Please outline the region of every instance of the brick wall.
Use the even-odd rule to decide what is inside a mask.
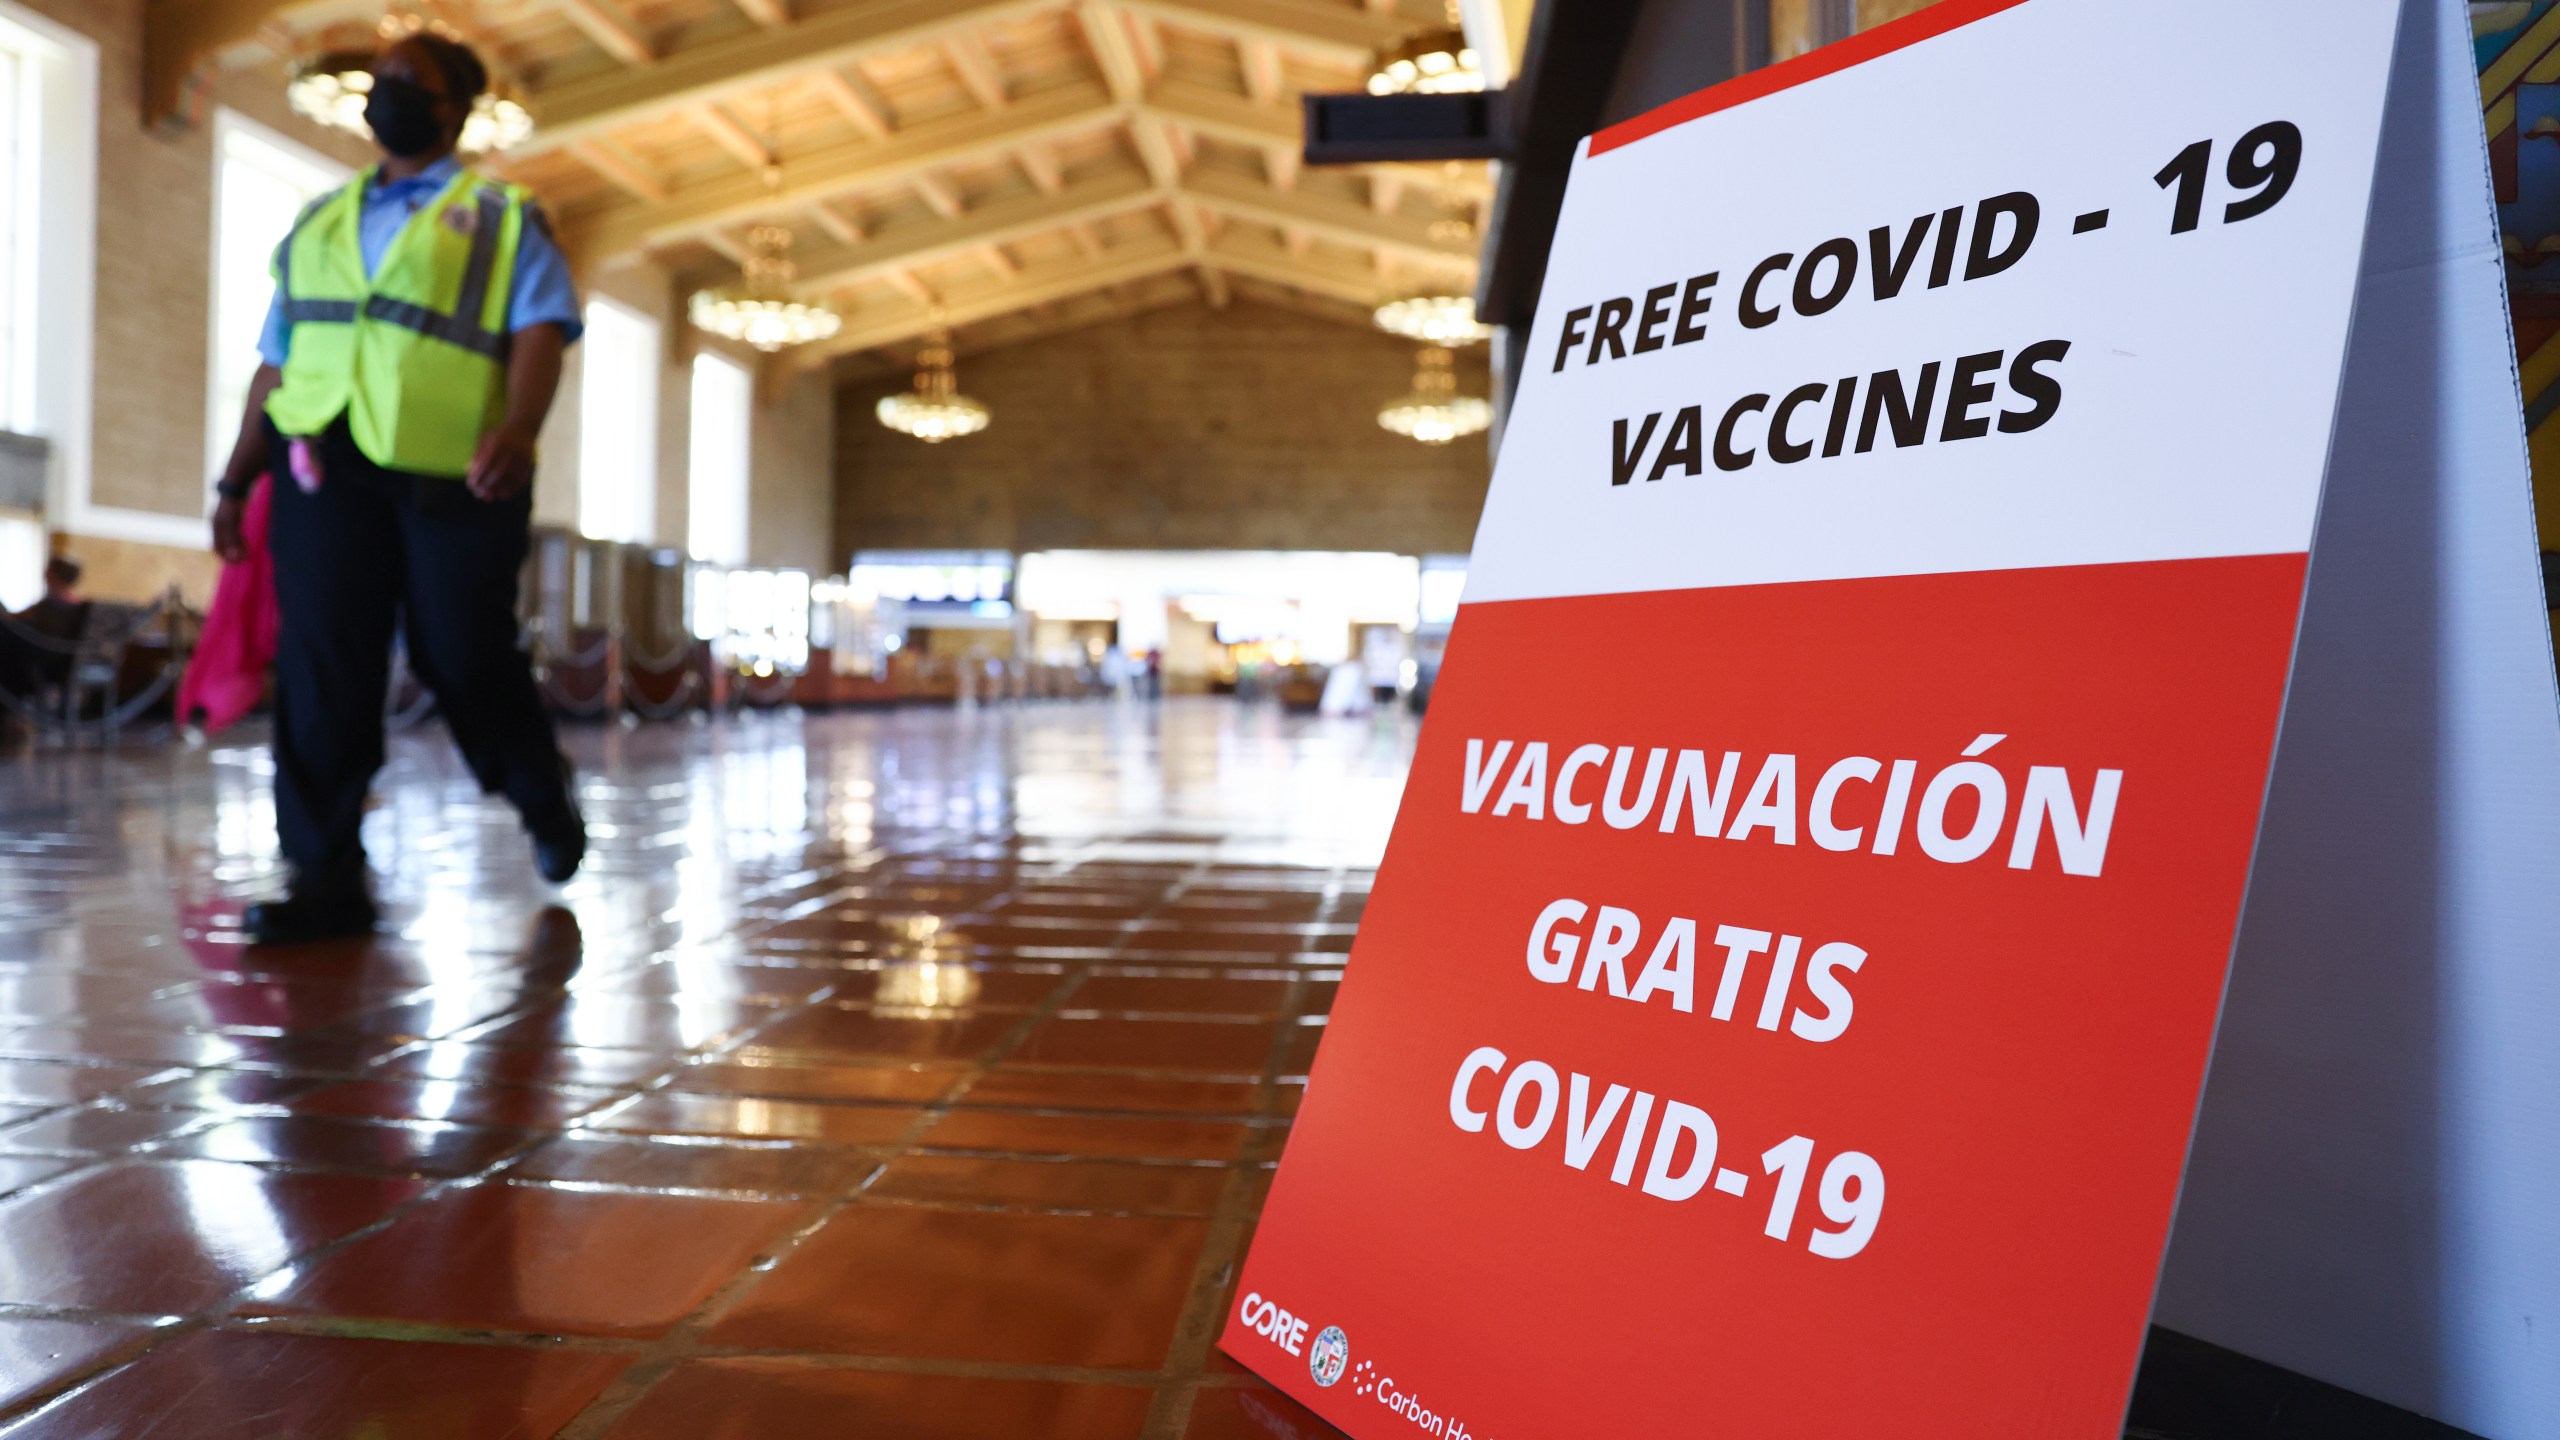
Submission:
[[[876,400],[902,385],[893,377],[845,386],[837,405],[835,563],[857,548],[1266,548],[1448,552],[1468,549],[1491,469],[1481,436],[1434,448],[1386,433],[1374,423],[1378,406],[1410,389],[1415,347],[1386,335],[1241,300],[1223,312],[1196,305],[1156,311],[959,361],[961,389],[991,405],[995,423],[981,435],[932,447],[881,428],[872,415]],[[1462,390],[1488,393],[1480,349],[1459,355]]]

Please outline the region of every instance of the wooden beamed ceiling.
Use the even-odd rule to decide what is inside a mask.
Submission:
[[[840,336],[790,356],[794,369],[839,362],[858,372],[892,362],[940,317],[967,351],[1164,304],[1183,292],[1223,307],[1236,294],[1356,322],[1380,299],[1419,288],[1471,288],[1490,180],[1482,164],[1303,168],[1299,96],[1360,88],[1374,53],[1437,18],[1440,0],[409,0],[409,6],[470,38],[524,92],[540,126],[533,140],[490,166],[542,195],[575,262],[588,271],[647,256],[691,287],[734,279],[750,225],[788,226],[804,295],[829,299],[846,317]],[[382,0],[266,0],[263,21],[219,53],[224,64],[288,58],[368,34]]]

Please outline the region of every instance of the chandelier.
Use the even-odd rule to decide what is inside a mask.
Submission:
[[[371,67],[378,53],[376,48],[348,46],[327,49],[294,65],[287,95],[292,110],[315,122],[367,140],[373,136],[364,114],[372,85]],[[525,142],[536,128],[533,117],[513,82],[492,72],[488,89],[475,100],[456,147],[465,154],[497,154]],[[377,29],[380,46],[387,46],[411,34],[430,29],[458,41],[461,37],[448,27],[415,15],[386,15]]]
[[[735,287],[695,292],[689,303],[689,319],[697,329],[768,352],[830,338],[841,328],[841,317],[824,303],[803,302],[790,293],[797,269],[788,257],[793,236],[786,226],[760,223],[750,229],[742,283]]]
[[[918,356],[918,368],[911,391],[888,396],[879,401],[875,413],[881,425],[932,444],[977,433],[991,424],[991,411],[984,403],[958,393],[952,365],[953,356],[947,331],[938,328],[931,332]]]
[[[1440,445],[1487,429],[1493,412],[1487,399],[1457,395],[1452,352],[1444,346],[1432,345],[1420,349],[1413,392],[1384,406],[1378,413],[1378,423],[1387,430],[1427,444]]]
[[[1382,54],[1366,85],[1372,95],[1469,93],[1485,91],[1487,82],[1476,51],[1469,47],[1460,25],[1457,0],[1449,0],[1446,24],[1419,32]]]
[[[689,319],[697,329],[768,352],[830,338],[840,331],[842,319],[827,303],[802,301],[792,294],[797,269],[788,255],[794,238],[788,226],[767,222],[751,226],[740,285],[696,292],[689,301]],[[767,127],[763,179],[769,196],[778,199],[783,171],[772,118],[772,96],[766,95]]]
[[[1477,319],[1474,302],[1470,296],[1453,294],[1419,294],[1389,301],[1377,307],[1372,315],[1379,329],[1435,347],[1477,343],[1490,337],[1492,330]]]

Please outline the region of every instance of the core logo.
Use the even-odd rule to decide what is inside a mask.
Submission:
[[[1257,1293],[1250,1293],[1243,1300],[1239,1315],[1240,1321],[1252,1332],[1270,1340],[1287,1354],[1296,1357],[1303,1353],[1309,1325],[1307,1321],[1266,1300]],[[1327,1331],[1328,1335],[1339,1337],[1339,1329]]]
[[[1318,1386],[1329,1388],[1342,1379],[1349,1360],[1347,1335],[1340,1326],[1329,1326],[1319,1334],[1309,1355],[1310,1375]]]

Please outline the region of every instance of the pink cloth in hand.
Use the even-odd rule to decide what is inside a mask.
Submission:
[[[261,698],[277,645],[278,619],[272,558],[268,546],[271,497],[268,478],[260,476],[245,503],[242,527],[243,560],[224,566],[197,645],[178,688],[175,713],[182,723],[200,719],[208,734],[226,728],[250,712]]]

